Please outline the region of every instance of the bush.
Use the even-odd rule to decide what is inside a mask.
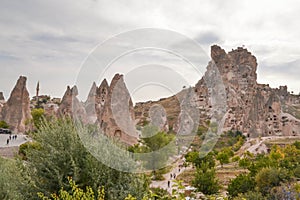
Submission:
[[[297,166],[294,171],[295,172],[293,172],[295,177],[300,178],[300,166]]]
[[[195,178],[192,183],[193,183],[193,186],[197,188],[197,190],[207,195],[216,194],[220,188],[218,181],[215,174],[215,170],[214,168],[210,168],[208,167],[208,163],[203,163],[201,167],[197,167]]]
[[[67,191],[71,190],[67,177],[72,177],[77,184],[79,188],[85,188],[89,185],[95,192],[100,187],[104,186],[107,199],[124,199],[129,193],[140,199],[146,191],[148,186],[148,181],[143,175],[121,172],[108,167],[100,162],[88,152],[81,142],[73,121],[69,119],[63,119],[50,122],[43,122],[38,130],[33,136],[34,141],[39,144],[40,148],[28,148],[28,151],[25,150],[27,159],[26,164],[31,185],[30,190],[24,191],[24,199],[36,199],[37,191],[49,196],[53,193],[57,193],[62,187]],[[92,135],[91,131],[88,127],[82,126],[80,130],[87,134]],[[110,155],[114,156],[115,152],[109,151]]]
[[[232,200],[266,200],[266,196],[265,198],[260,192],[252,191],[251,191],[247,192],[248,193],[238,195],[238,197],[236,197]]]
[[[9,125],[4,121],[0,121],[0,128],[8,129],[9,127]]]
[[[272,188],[276,186],[279,186],[281,181],[284,181],[286,177],[286,173],[285,171],[274,168],[264,168],[260,171],[258,172],[255,178],[256,184],[259,189],[260,192],[265,195],[269,193]]]
[[[235,179],[231,180],[228,186],[228,192],[230,196],[234,197],[241,193],[245,193],[248,191],[254,190],[255,186],[255,182],[253,178],[248,175],[243,174],[239,174]]]

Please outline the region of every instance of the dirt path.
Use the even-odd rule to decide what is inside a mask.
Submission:
[[[175,164],[174,162],[173,166],[172,170],[168,173],[163,175],[163,177],[166,179],[162,181],[152,181],[150,187],[157,188],[159,188],[157,187],[167,190],[171,195],[172,190],[172,186],[174,183],[173,184],[174,176],[173,176],[175,173],[176,177],[180,174],[186,170],[190,169],[190,167],[184,168],[186,167],[180,167],[179,169],[179,166],[182,166],[183,162],[182,159],[179,159]],[[168,187],[168,181],[170,181],[170,187]],[[172,173],[172,177],[171,179],[171,175]]]

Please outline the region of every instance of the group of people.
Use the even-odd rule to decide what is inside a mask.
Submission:
[[[170,181],[173,177],[174,180],[176,178],[176,174],[174,173],[172,174],[171,172],[170,176],[170,180],[168,182],[168,187],[170,187]]]
[[[7,146],[9,144],[10,140],[16,140],[17,139],[17,135],[12,135],[14,136],[10,135],[9,134],[9,138],[7,140]]]
[[[170,187],[170,181],[172,178],[175,179],[176,179],[176,174],[174,173],[170,173],[170,179],[168,182],[168,187]],[[178,172],[180,173],[182,166],[183,165],[179,165],[178,168]]]

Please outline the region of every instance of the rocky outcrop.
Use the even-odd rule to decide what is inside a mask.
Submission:
[[[0,92],[0,102],[2,101],[6,101],[5,100],[3,93],[4,92]]]
[[[137,143],[137,134],[135,129],[133,104],[129,93],[124,82],[123,75],[116,74],[113,78],[109,87],[105,79],[97,90],[97,101],[96,109],[98,121],[103,132],[107,135],[118,139],[122,142],[131,145]]]
[[[96,110],[96,97],[97,87],[95,82],[93,82],[92,86],[88,95],[86,102],[84,104],[85,109],[87,117],[87,121],[90,125],[91,124],[95,123],[97,119]]]
[[[280,121],[283,115],[286,117],[282,108],[283,104],[294,102],[299,98],[289,94],[286,87],[281,87],[277,89],[270,88],[269,85],[259,84],[257,82],[257,76],[256,72],[257,68],[257,60],[248,50],[240,47],[227,53],[221,47],[214,45],[211,49],[212,64],[216,66],[222,78],[226,93],[226,99],[227,111],[225,115],[225,120],[223,130],[237,130],[241,131],[250,137],[266,136],[273,135],[295,135],[300,134],[300,131],[294,131],[300,128],[294,118],[287,121],[293,121],[288,126],[289,128]],[[198,101],[203,103],[198,105],[206,114],[210,113],[210,95],[204,82],[202,79],[195,87],[195,89],[198,93]],[[209,116],[207,115],[202,118],[209,118]],[[208,72],[210,69],[208,66]]]
[[[9,124],[11,129],[16,132],[18,132],[25,133],[28,129],[28,127],[26,127],[26,121],[31,119],[30,103],[29,94],[27,90],[26,85],[27,78],[23,76],[20,76],[13,90],[12,91],[8,100],[4,106],[1,113],[1,119],[5,121]]]
[[[240,47],[227,53],[220,47],[216,45],[211,47],[211,55],[212,61],[209,62],[206,73],[193,88],[196,95],[192,98],[200,114],[199,119],[200,123],[206,122],[214,118],[218,121],[224,122],[223,131],[234,130],[242,131],[246,135],[250,137],[281,135],[289,136],[290,135],[300,135],[300,96],[290,94],[287,90],[287,86],[281,86],[278,88],[272,88],[267,85],[257,83],[257,59],[247,49]],[[162,104],[166,101],[172,103],[163,106],[167,113],[167,120],[175,118],[180,119],[175,123],[172,122],[171,126],[178,127],[181,121],[177,111],[181,110],[178,104],[171,100],[175,96],[155,102],[141,103],[136,103],[136,117],[139,123],[149,117],[148,110],[154,104]],[[170,110],[176,110],[176,115],[169,115]],[[223,101],[224,105],[218,107]],[[223,118],[219,117],[221,113]]]
[[[5,101],[3,94],[3,92],[0,92],[0,118],[1,116],[2,108],[3,108]]]
[[[58,109],[57,114],[59,117],[64,116],[68,116],[72,118],[80,120],[84,123],[87,123],[86,114],[86,112],[82,104],[77,98],[78,92],[76,85],[71,88],[68,86],[67,85],[67,89],[63,97],[60,105]]]
[[[109,87],[108,83],[106,79],[105,78],[97,89],[96,92],[96,109],[97,121],[100,127],[104,127],[103,126],[104,121],[101,120],[103,116],[104,110],[104,106],[107,101],[108,97]]]

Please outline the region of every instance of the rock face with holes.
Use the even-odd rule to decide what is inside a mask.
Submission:
[[[106,135],[113,137],[117,139],[126,144],[131,145],[137,143],[137,133],[135,129],[134,116],[133,104],[129,93],[124,82],[123,75],[116,74],[113,78],[109,87],[106,80],[103,81],[97,90],[96,105],[97,118],[101,128]]]
[[[282,107],[284,105],[291,106],[299,101],[299,97],[289,94],[286,87],[281,87],[278,89],[274,89],[264,84],[258,84],[256,71],[257,69],[257,62],[255,57],[245,49],[240,47],[227,53],[224,50],[217,46],[212,46],[211,51],[212,60],[217,67],[222,78],[226,93],[227,112],[225,116],[224,130],[239,130],[247,134],[251,137],[274,135],[296,135],[300,134],[300,128],[299,123],[300,121],[288,114]],[[282,122],[283,118],[288,118],[288,123]]]
[[[5,101],[4,97],[3,92],[0,92],[0,118],[1,116],[2,108],[3,108]]]
[[[109,87],[108,83],[106,79],[104,79],[100,85],[96,90],[96,103],[95,107],[97,119],[97,121],[101,128],[102,126],[103,128],[104,123],[103,125],[104,121],[102,119],[104,111],[104,105],[106,104],[108,97]]]
[[[85,110],[82,103],[78,100],[77,95],[78,95],[78,91],[76,86],[73,86],[71,89],[70,86],[67,86],[67,89],[63,97],[60,105],[58,109],[57,114],[59,117],[66,116],[76,119],[78,119],[82,121],[83,123],[87,123],[86,111]]]
[[[238,130],[251,137],[279,135],[300,135],[300,96],[289,93],[286,86],[281,86],[278,88],[271,88],[269,85],[257,83],[257,59],[247,49],[240,47],[227,53],[220,47],[216,45],[211,47],[211,56],[212,60],[208,64],[206,73],[192,89],[194,90],[192,100],[199,112],[199,123],[207,126],[207,121],[213,118],[225,123],[221,131]],[[167,112],[168,123],[177,131],[179,130],[179,124],[185,125],[180,118],[183,109],[179,106],[183,103],[179,95],[185,92],[183,91],[174,96],[154,102],[137,103],[135,108],[136,112],[137,123],[143,124],[149,117],[148,112],[152,105],[157,104],[162,105]]]
[[[30,127],[26,127],[26,121],[31,119],[30,103],[29,94],[27,90],[26,85],[27,78],[23,76],[20,76],[14,88],[11,93],[9,98],[7,102],[5,103],[1,113],[1,120],[3,120],[7,122],[10,126],[10,127],[13,131],[18,132],[25,133],[28,129]]]

